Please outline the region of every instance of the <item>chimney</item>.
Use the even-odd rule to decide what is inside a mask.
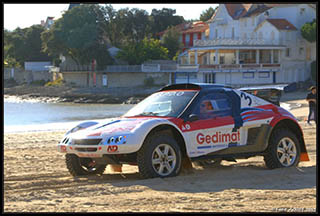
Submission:
[[[41,25],[44,26],[45,24],[44,20],[41,20]]]

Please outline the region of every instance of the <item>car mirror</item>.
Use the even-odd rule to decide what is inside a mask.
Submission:
[[[188,120],[191,122],[199,120],[199,116],[195,114],[191,114],[191,116],[190,114]]]

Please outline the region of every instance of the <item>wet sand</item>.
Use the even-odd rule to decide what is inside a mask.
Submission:
[[[136,166],[124,165],[122,173],[114,173],[108,168],[102,176],[95,176],[74,178],[67,171],[64,155],[57,152],[57,145],[65,132],[36,132],[13,134],[4,134],[4,212],[316,212],[316,128],[314,123],[310,126],[303,120],[308,114],[308,107],[305,100],[298,97],[291,98],[286,94],[282,101],[294,104],[301,104],[301,106],[290,110],[298,119],[303,130],[310,161],[306,162],[300,162],[298,167],[287,168],[270,170],[266,168],[262,157],[254,157],[233,162],[223,161],[221,167],[203,168],[194,166],[191,172],[183,172],[177,177],[167,178],[141,179]]]

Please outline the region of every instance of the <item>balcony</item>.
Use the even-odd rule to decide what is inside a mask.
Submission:
[[[198,72],[199,70],[199,65],[191,64],[186,64],[184,65],[178,65],[177,67],[177,71],[190,72]]]
[[[276,69],[280,68],[281,64],[271,64],[264,63],[260,64],[222,64],[204,65],[199,65],[199,71],[205,71],[209,69],[221,70],[236,69],[251,69],[255,70],[260,69]],[[180,66],[179,67],[180,69]]]
[[[269,46],[267,45],[272,46],[278,45],[279,46],[283,46],[280,40],[274,40],[254,39],[242,39],[238,38],[236,39],[226,38],[222,38],[224,39],[205,40],[194,40],[193,44],[194,44],[195,47],[199,47],[218,46]]]

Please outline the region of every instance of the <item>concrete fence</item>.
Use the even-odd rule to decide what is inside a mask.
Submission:
[[[4,68],[4,80],[9,79],[13,79],[18,83],[22,83],[27,82],[25,83],[30,83],[34,81],[42,80],[47,81],[52,81],[52,74],[47,71],[32,71],[15,68]]]
[[[75,72],[54,72],[53,75],[54,79],[61,78],[68,84],[71,84],[80,87],[130,87],[143,86],[146,79],[151,78],[154,80],[154,85],[165,85],[169,83],[172,76],[170,73],[162,72],[118,72],[107,72],[77,71]]]

